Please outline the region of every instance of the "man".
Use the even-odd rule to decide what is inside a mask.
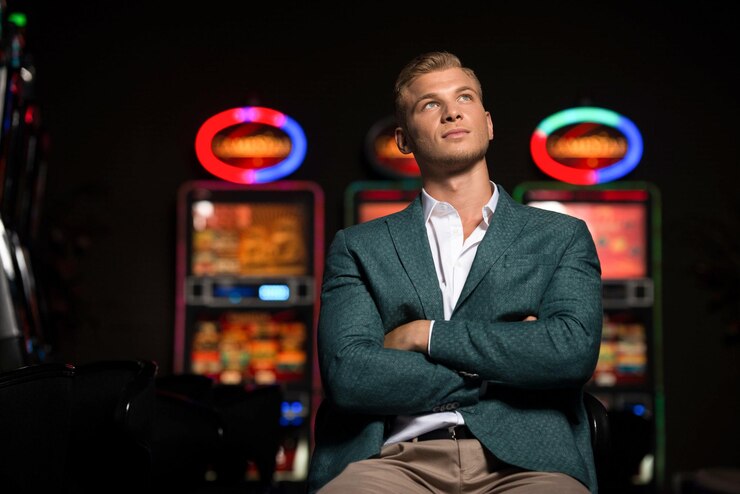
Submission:
[[[600,266],[586,223],[573,217],[521,205],[489,179],[486,153],[494,132],[491,117],[483,105],[481,86],[475,74],[450,53],[436,52],[415,57],[399,74],[396,84],[397,147],[404,153],[413,153],[421,171],[423,189],[417,198],[402,212],[339,231],[329,249],[323,284],[318,333],[319,361],[325,398],[316,416],[316,441],[309,476],[310,493],[396,493],[439,492],[584,493],[597,491],[588,427],[581,389],[591,376],[598,357],[602,320]]]

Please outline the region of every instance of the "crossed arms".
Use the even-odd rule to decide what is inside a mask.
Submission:
[[[420,307],[414,309],[415,294],[400,265],[393,259],[386,259],[387,267],[379,266],[366,239],[353,237],[343,230],[338,233],[329,250],[323,288],[318,338],[318,347],[323,386],[327,396],[340,408],[354,412],[388,415],[425,413],[442,403],[457,402],[462,406],[477,404],[481,380],[516,388],[548,389],[580,386],[590,378],[597,360],[602,320],[599,264],[591,237],[583,222],[568,222],[571,231],[568,243],[556,253],[553,265],[540,268],[546,275],[529,296],[532,300],[515,320],[506,319],[507,309],[492,309],[490,314],[467,309],[466,304],[473,306],[473,300],[466,301],[449,321],[435,320],[431,343],[427,341],[429,325]],[[518,283],[517,278],[507,279],[517,268],[503,270],[492,270],[490,286],[476,290],[472,298],[498,306],[519,304],[522,297],[512,286],[508,292],[495,290],[496,284]],[[430,355],[426,355],[427,343],[431,345]],[[388,271],[375,276],[375,270]]]

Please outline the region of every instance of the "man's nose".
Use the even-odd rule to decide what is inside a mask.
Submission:
[[[454,121],[462,118],[462,114],[458,110],[456,106],[452,105],[446,107],[446,110],[444,116],[444,120],[448,122]]]

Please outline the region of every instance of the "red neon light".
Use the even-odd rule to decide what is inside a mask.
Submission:
[[[547,136],[544,132],[539,130],[533,133],[530,145],[532,155],[535,161],[545,173],[559,180],[574,184],[583,185],[591,185],[597,182],[597,176],[595,170],[588,170],[572,168],[564,165],[553,159],[547,152],[546,146]]]
[[[217,133],[226,128],[243,122],[242,111],[240,107],[222,112],[208,119],[201,127],[196,137],[195,147],[197,155],[201,163],[208,171],[217,176],[233,182],[242,182],[251,183],[250,177],[245,177],[245,173],[250,171],[231,166],[225,166],[212,152],[212,142]]]
[[[263,181],[259,179],[258,174],[262,172],[257,169],[245,169],[231,165],[219,159],[214,153],[212,147],[212,141],[219,132],[229,127],[247,122],[252,122],[269,126],[283,130],[287,133],[292,142],[296,137],[286,128],[287,118],[283,113],[269,108],[261,107],[245,107],[227,110],[210,117],[200,128],[196,136],[195,145],[196,154],[203,167],[215,176],[234,183],[251,184]]]

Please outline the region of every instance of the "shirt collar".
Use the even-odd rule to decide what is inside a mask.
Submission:
[[[493,192],[488,202],[482,207],[483,219],[487,226],[490,226],[490,220],[496,208],[500,194],[496,185],[494,182],[490,181]],[[440,202],[435,199],[422,188],[422,204],[425,223],[428,221],[435,208]]]

